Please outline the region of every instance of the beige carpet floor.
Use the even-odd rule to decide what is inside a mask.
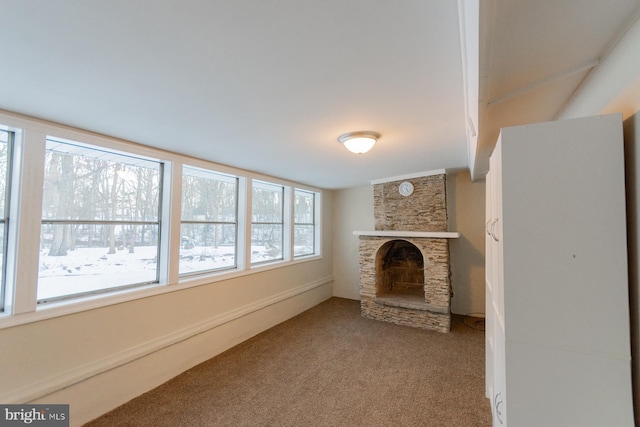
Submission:
[[[454,316],[451,334],[446,334],[390,324],[360,317],[359,301],[333,298],[191,369],[153,390],[90,422],[87,426],[402,426],[491,426],[489,402],[484,396],[484,336],[482,319]]]

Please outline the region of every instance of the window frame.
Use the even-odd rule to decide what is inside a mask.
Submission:
[[[45,141],[45,159],[47,151],[53,151],[95,159],[99,159],[101,153],[115,163],[126,164],[119,159],[126,158],[134,159],[133,162],[150,163],[157,167],[158,173],[158,193],[156,221],[128,220],[119,220],[111,219],[107,220],[61,219],[41,218],[41,227],[46,224],[55,226],[60,225],[100,225],[111,227],[142,226],[149,225],[157,227],[156,261],[155,279],[117,285],[107,287],[40,298],[36,297],[36,305],[44,305],[57,302],[68,301],[89,296],[94,296],[102,294],[123,291],[153,285],[158,285],[160,281],[160,257],[163,238],[161,225],[162,219],[164,164],[161,160],[147,157],[86,143],[82,141],[72,140],[48,134]],[[75,147],[78,151],[90,154],[65,153],[64,151],[47,148],[49,142]],[[43,186],[42,195],[43,202],[45,191]],[[39,273],[37,287],[40,283],[40,276]],[[43,172],[45,167],[43,162]]]
[[[227,266],[190,272],[180,273],[180,269],[178,265],[178,274],[180,278],[187,278],[221,272],[227,270],[234,270],[238,269],[239,245],[239,207],[240,185],[240,178],[234,175],[220,172],[209,169],[191,165],[184,164],[182,167],[182,172],[181,206],[183,206],[184,200],[184,195],[182,192],[184,188],[184,183],[185,169],[192,169],[201,171],[207,174],[230,178],[234,180],[235,190],[235,202],[234,213],[235,221],[199,220],[184,220],[183,217],[182,207],[180,210],[180,239],[179,244],[182,248],[182,225],[187,224],[222,225],[235,225],[234,239],[234,261],[232,266]]]
[[[5,301],[7,294],[7,257],[9,246],[9,234],[10,216],[13,170],[13,157],[14,145],[16,134],[14,131],[0,127],[0,132],[7,133],[7,154],[6,152],[7,160],[5,180],[6,183],[4,191],[4,208],[0,220],[2,224],[2,239],[0,243],[2,246],[2,259],[0,263],[0,313],[5,312]]]
[[[322,260],[321,239],[316,239],[317,253],[313,256],[293,259],[292,250],[293,238],[292,209],[293,187],[317,192],[316,207],[316,237],[323,225],[320,219],[322,190],[287,180],[229,166],[84,130],[0,110],[0,128],[14,133],[12,159],[6,258],[5,303],[4,312],[0,312],[0,329],[43,320],[205,285],[213,286],[217,283],[273,269],[287,268],[299,263]],[[46,137],[53,134],[59,139],[82,143],[92,147],[129,156],[146,158],[163,163],[160,210],[159,281],[151,285],[123,289],[43,304],[37,304],[37,291],[42,210]],[[238,177],[237,269],[216,271],[194,276],[180,276],[178,272],[179,247],[172,243],[180,241],[182,168],[184,164]],[[253,179],[284,187],[282,259],[251,264],[251,187]]]
[[[318,249],[318,239],[319,237],[316,231],[317,227],[317,217],[318,213],[316,208],[317,200],[319,196],[317,192],[294,187],[293,191],[294,195],[293,200],[293,207],[292,236],[292,253],[294,259],[300,259],[317,255]],[[313,226],[313,231],[312,252],[295,255],[295,230],[296,226]],[[312,215],[312,223],[298,222],[296,220],[296,214],[295,210],[296,206],[295,202],[296,196],[298,192],[309,194],[312,196],[313,203],[311,215]]]
[[[286,206],[292,202],[287,201],[287,186],[279,183],[260,179],[251,179],[251,196],[249,230],[249,238],[248,247],[250,252],[248,265],[253,266],[257,266],[274,263],[284,262],[289,258],[288,254],[293,250],[289,248],[290,244],[286,244],[291,240],[286,238],[289,231],[286,225],[289,222],[286,214],[287,212]],[[252,257],[253,253],[253,229],[254,225],[279,225],[281,228],[281,249],[279,258],[266,259],[259,261],[253,261]],[[254,203],[253,192],[255,183],[267,186],[277,187],[280,189],[279,193],[281,198],[280,207],[280,222],[270,221],[253,221],[254,211]]]

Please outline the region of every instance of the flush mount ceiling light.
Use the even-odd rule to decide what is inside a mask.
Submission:
[[[360,131],[358,132],[352,132],[341,135],[338,139],[349,151],[358,154],[366,153],[374,146],[380,136],[378,133],[369,131]]]

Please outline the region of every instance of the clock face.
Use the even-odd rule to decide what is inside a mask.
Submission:
[[[414,190],[414,187],[410,182],[406,181],[400,184],[399,189],[400,194],[406,197],[412,194]]]

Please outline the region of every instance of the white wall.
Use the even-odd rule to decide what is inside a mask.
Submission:
[[[640,21],[636,21],[626,34],[592,74],[560,115],[560,119],[618,112],[622,112],[624,121],[624,132],[627,196],[627,220],[631,335],[634,400],[636,424],[640,425],[640,236],[639,228],[640,220],[640,56]]]
[[[449,224],[449,231],[457,231],[462,234],[462,238],[451,240],[450,250],[452,266],[452,285],[453,291],[452,312],[459,314],[484,314],[484,229],[485,207],[485,185],[483,181],[471,182],[469,171],[447,174],[447,193]],[[358,237],[353,235],[354,230],[374,230],[373,195],[373,185],[335,191],[334,225],[334,296],[359,300],[359,270]]]
[[[373,230],[375,225],[373,210],[373,186],[364,186],[334,192],[333,238],[334,244],[334,257],[333,261],[334,275],[334,296],[351,299],[359,300],[359,240],[357,236],[353,235],[353,231],[362,230]]]
[[[0,330],[0,363],[1,369],[0,396],[5,396],[2,403],[70,403],[71,425],[80,425],[247,339],[331,297],[332,293],[332,192],[323,192],[323,258],[204,285],[185,289]]]
[[[461,238],[450,240],[451,270],[452,274],[451,278],[453,294],[451,305],[451,312],[459,314],[471,314],[484,318],[485,307],[485,180],[472,182],[469,171],[465,171],[447,175],[447,195],[449,230],[460,232]]]

